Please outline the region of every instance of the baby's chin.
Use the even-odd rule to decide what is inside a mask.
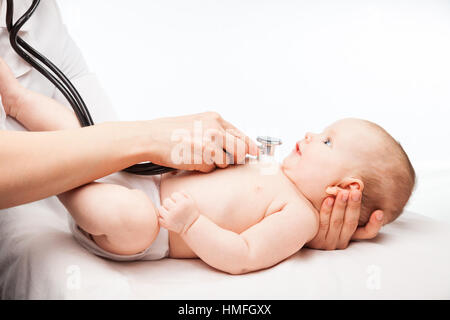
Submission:
[[[287,156],[282,160],[280,164],[280,168],[285,174],[285,175],[289,176],[293,175],[300,170],[299,166],[295,163],[294,159],[290,156]]]
[[[297,155],[292,152],[281,161],[282,168],[283,167],[298,167],[298,163],[297,165],[295,162]]]
[[[282,160],[280,164],[280,168],[283,169],[289,166],[289,156],[286,157]]]

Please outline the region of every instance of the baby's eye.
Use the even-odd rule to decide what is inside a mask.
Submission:
[[[331,146],[331,139],[329,138],[327,138],[323,141],[325,145]]]

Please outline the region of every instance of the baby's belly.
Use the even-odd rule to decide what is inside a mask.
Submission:
[[[192,196],[201,214],[208,217],[220,227],[237,233],[241,233],[264,218],[270,204],[283,187],[280,188],[280,178],[275,175],[261,175],[260,170],[253,165],[241,165],[222,169],[218,169],[211,173],[185,172],[176,175],[168,174],[164,175],[161,181],[161,201],[176,191],[183,190]],[[170,256],[176,258],[190,258],[197,256],[176,233],[169,232]]]

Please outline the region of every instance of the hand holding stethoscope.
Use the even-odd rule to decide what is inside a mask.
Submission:
[[[246,152],[256,156],[259,151],[252,141],[236,128],[221,118],[217,113],[208,112],[200,115],[171,118],[166,121],[160,120],[157,132],[154,132],[152,146],[157,149],[153,163],[147,162],[134,165],[123,170],[127,172],[142,175],[156,175],[178,169],[209,171],[215,166],[225,167],[230,163],[228,159],[231,155],[234,159],[233,163],[241,163],[242,159],[238,159],[236,150],[229,149],[226,145],[238,145],[244,143]],[[16,52],[20,56],[55,85],[70,103],[82,127],[94,125],[91,115],[81,96],[64,73],[45,57],[18,36],[19,29],[31,18],[41,0],[34,0],[26,12],[13,24],[14,0],[7,0],[7,6],[6,23],[11,45]],[[183,163],[175,164],[170,156],[173,145],[170,134],[175,130],[185,129],[191,130],[193,120],[204,122],[203,126],[205,130],[216,130],[219,137],[216,141],[201,145],[199,149],[194,146],[194,150],[200,149],[202,153],[215,150],[215,164],[210,164],[203,161],[199,163]],[[220,142],[226,139],[228,140],[226,144]],[[216,159],[223,159],[222,161]]]

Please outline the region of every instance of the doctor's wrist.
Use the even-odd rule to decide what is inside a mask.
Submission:
[[[105,122],[95,125],[103,128],[102,130],[106,136],[105,139],[110,142],[111,156],[119,162],[122,169],[140,162],[149,161],[151,150],[149,150],[150,139],[148,138],[148,134],[143,121],[116,121],[112,122]]]
[[[158,132],[158,126],[156,121],[152,120],[146,120],[144,121],[136,121],[135,124],[137,131],[136,130],[137,135],[133,138],[135,151],[138,157],[144,161],[149,161],[156,164],[162,165],[167,164],[164,160],[166,158],[163,154],[165,148],[163,147],[164,142],[160,138]]]
[[[138,148],[141,157],[143,157],[144,161],[149,161],[156,164],[164,166],[173,166],[171,159],[172,140],[170,140],[171,136],[164,126],[165,119],[152,119],[154,120],[137,121],[135,126],[139,127],[140,135],[137,139],[136,144],[136,148]]]
[[[164,134],[160,124],[158,121],[159,119],[148,120],[128,122],[129,130],[125,138],[129,147],[129,152],[128,156],[134,157],[140,161],[135,163],[147,161],[160,165],[170,166],[172,164],[170,160],[171,141],[168,139],[166,134]]]

